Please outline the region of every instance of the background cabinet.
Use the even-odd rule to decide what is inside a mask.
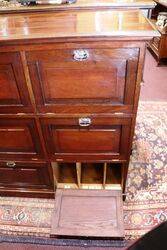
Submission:
[[[156,58],[158,63],[158,65],[165,64],[167,64],[167,28],[165,29],[162,28],[156,25],[157,18],[159,13],[162,12],[167,12],[167,3],[164,1],[155,0],[155,1],[157,4],[157,5],[153,11],[151,18],[151,22],[156,28],[160,33],[160,37],[159,38],[155,37],[149,44],[149,47],[153,53],[153,54]]]

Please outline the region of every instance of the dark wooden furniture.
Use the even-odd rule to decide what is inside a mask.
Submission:
[[[160,37],[156,37],[149,43],[149,47],[153,53],[156,59],[157,59],[158,65],[167,64],[167,29],[165,30],[156,25],[157,15],[158,17],[159,12],[167,12],[167,3],[164,2],[166,1],[162,1],[156,0],[157,5],[154,10],[152,14],[151,20],[150,20],[154,27],[159,31],[160,35]]]
[[[76,209],[81,206],[80,222],[78,234],[82,235],[103,236],[123,236],[122,198],[124,194],[134,128],[142,75],[145,51],[145,43],[158,34],[139,11],[92,11],[88,10],[80,12],[76,11],[55,13],[27,14],[19,14],[1,15],[0,20],[0,86],[2,86],[0,97],[0,189],[1,195],[14,195],[48,197],[54,197],[53,178],[55,188],[70,191],[57,191],[57,194],[61,193],[62,197],[66,197],[62,204],[56,199],[60,212],[55,216],[64,215],[71,203],[67,201],[71,196],[86,199],[85,206],[86,211],[90,211],[87,228],[83,229],[84,218],[81,201],[76,199]],[[106,231],[101,233],[95,222],[95,217],[90,210],[91,204],[91,194],[93,194],[94,206],[98,211],[98,216],[104,216],[102,223]],[[53,223],[52,234],[77,234],[75,229],[70,232],[64,223],[64,230],[56,230],[57,224]],[[72,225],[79,222],[74,219],[75,213],[71,211],[65,218],[74,220]],[[108,224],[108,218],[111,210],[113,222]],[[94,229],[86,233],[91,222]]]
[[[115,9],[122,9],[126,8],[131,10],[134,9],[140,9],[145,16],[150,18],[151,16],[152,10],[156,5],[155,1],[149,0],[128,0],[124,1],[114,0],[77,0],[76,3],[70,4],[63,4],[59,5],[49,4],[44,4],[32,6],[26,6],[6,8],[2,8],[0,11],[1,15],[3,13],[8,13],[15,12],[13,13],[36,12],[45,12],[56,11],[83,10],[90,10],[94,9],[98,10]],[[47,3],[47,1],[44,2]]]

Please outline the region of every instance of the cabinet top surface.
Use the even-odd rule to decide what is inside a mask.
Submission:
[[[128,39],[133,37],[138,40],[146,39],[155,36],[159,36],[159,34],[150,24],[140,11],[134,10],[128,10],[120,11],[116,10],[94,11],[87,10],[80,12],[75,11],[65,12],[40,13],[9,14],[0,16],[0,42],[7,41],[27,40],[36,39],[80,38],[105,38],[103,37],[111,38]]]

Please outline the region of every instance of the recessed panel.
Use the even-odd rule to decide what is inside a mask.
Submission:
[[[55,205],[54,211],[52,219],[52,224],[51,235],[87,236],[108,237],[124,237],[123,220],[123,212],[121,196],[121,191],[91,190],[59,190],[59,188],[56,192]]]
[[[19,126],[21,127],[13,126],[9,126],[2,127],[1,125],[0,130],[0,152],[18,152],[16,151],[24,152],[28,152],[33,153],[35,149],[34,150],[34,145],[32,139],[32,137],[28,128],[24,126],[25,127]]]
[[[17,84],[11,64],[7,65],[0,65],[0,84],[1,88],[0,95],[0,105],[19,104],[21,105],[21,101],[19,92]]]
[[[95,129],[94,131],[93,129],[87,130],[80,130],[76,129],[76,130],[71,129],[63,130],[57,130],[53,128],[52,133],[55,146],[58,152],[70,153],[75,152],[73,153],[100,152],[113,152],[118,153],[119,151],[120,133],[120,129],[118,126],[118,128],[111,130],[110,129],[106,130],[100,129],[102,130]]]
[[[4,118],[0,119],[0,157],[5,158],[23,158],[35,158],[42,157],[43,153],[42,149],[41,148],[39,136],[35,120],[33,119],[28,118],[24,119],[19,118],[17,119],[2,119]]]
[[[98,67],[80,68],[57,68],[50,65],[50,67],[45,67],[45,64],[42,64],[41,75],[42,73],[43,94],[46,104],[52,103],[77,102],[85,103],[90,102],[100,102],[105,101],[110,103],[111,101],[116,102],[123,102],[124,92],[125,78],[124,80],[126,66],[126,62],[123,63],[118,61],[118,67],[110,65],[106,68],[97,66]],[[122,76],[118,74],[121,69],[122,73]]]

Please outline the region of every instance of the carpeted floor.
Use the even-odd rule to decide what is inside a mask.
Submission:
[[[145,59],[144,76],[143,75],[144,85],[141,89],[140,100],[145,101],[160,101],[167,102],[167,66],[157,67],[157,63],[149,51],[147,51]]]
[[[145,233],[154,226],[167,219],[167,103],[159,102],[140,102],[137,120],[135,135],[133,145],[133,151],[129,167],[128,181],[127,186],[127,198],[124,204],[124,219],[126,231],[126,235],[135,238]]]
[[[167,67],[156,68],[156,71],[149,73],[150,71],[149,67],[156,67],[156,63],[148,52],[146,59],[145,76],[145,85],[142,90],[141,97],[144,101],[140,101],[133,147],[133,151],[129,168],[129,172],[127,186],[127,198],[124,204],[124,220],[126,232],[126,239],[132,239],[137,238],[147,232],[154,226],[167,219],[167,134],[167,98],[165,90],[166,85],[165,84],[167,77]],[[50,231],[50,221],[53,208],[53,201],[44,199],[8,198],[0,197],[0,234],[25,235],[29,235],[49,237]],[[154,83],[160,87],[162,84],[162,88],[157,94],[156,90],[157,86],[153,86],[154,92],[147,93],[147,87],[152,88],[150,79],[155,80],[154,73],[161,82]],[[39,249],[37,248],[24,248],[27,249]],[[79,250],[76,248],[69,248],[69,250],[74,249]],[[149,96],[148,101],[147,101],[147,95]],[[56,249],[61,249],[60,247]]]

